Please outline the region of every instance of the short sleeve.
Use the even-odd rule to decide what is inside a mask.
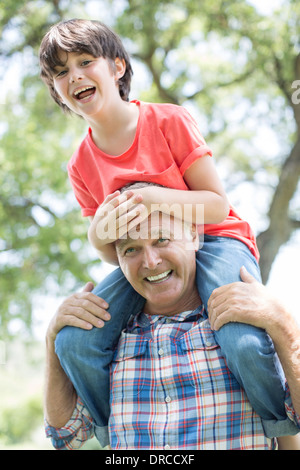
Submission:
[[[212,152],[206,143],[201,133],[195,120],[184,107],[175,106],[175,111],[172,115],[172,119],[169,119],[166,135],[167,140],[175,161],[182,175],[184,175],[185,171],[198,159],[205,155],[209,155],[212,156]]]
[[[98,208],[98,204],[92,196],[82,180],[76,173],[76,168],[74,168],[70,165],[68,165],[68,173],[71,185],[76,198],[81,208],[82,216],[84,217],[93,216]]]

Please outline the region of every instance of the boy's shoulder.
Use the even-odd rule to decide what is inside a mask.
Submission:
[[[176,104],[168,103],[159,103],[145,102],[141,102],[141,106],[143,107],[145,111],[148,111],[153,112],[159,114],[171,114],[181,112],[179,111],[184,108]]]
[[[185,119],[189,112],[183,107],[179,105],[171,103],[161,103],[141,102],[141,108],[143,113],[145,117],[149,119],[153,119],[157,121],[166,121],[170,123],[170,120],[178,119],[179,120]]]

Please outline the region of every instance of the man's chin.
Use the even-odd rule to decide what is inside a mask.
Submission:
[[[177,314],[180,307],[180,303],[181,297],[180,295],[174,295],[174,292],[165,292],[163,293],[158,293],[155,295],[151,295],[147,296],[146,305],[146,309],[147,309],[146,313],[160,315],[166,315],[171,316]]]

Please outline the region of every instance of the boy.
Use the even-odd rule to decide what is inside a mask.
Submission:
[[[239,269],[243,264],[256,279],[260,279],[258,264],[259,256],[254,236],[248,224],[240,218],[228,204],[226,195],[214,167],[209,149],[199,131],[195,122],[184,108],[168,104],[154,104],[128,100],[132,72],[129,57],[117,35],[99,21],[71,20],[54,26],[43,39],[40,51],[41,75],[56,102],[65,110],[69,110],[84,118],[89,126],[88,134],[69,162],[68,168],[69,176],[83,215],[90,217],[89,239],[104,260],[117,264],[113,242],[148,216],[154,204],[164,204],[164,209],[168,214],[168,207],[175,205],[183,210],[186,203],[193,207],[189,220],[197,224],[197,205],[204,205],[204,246],[197,254],[197,283],[200,296],[206,308],[211,293],[216,287],[239,280]],[[57,353],[62,365],[97,424],[96,435],[103,446],[107,444],[106,428],[109,414],[108,366],[112,359],[114,346],[130,315],[139,313],[143,307],[143,299],[135,293],[118,268],[93,291],[99,296],[100,315],[88,302],[86,312],[78,313],[80,330],[76,331],[76,352],[67,345],[74,344],[74,329],[66,326],[57,337]],[[265,431],[268,437],[298,433],[286,416],[284,405],[284,377],[272,344],[264,331],[249,325],[229,323],[216,333],[216,338],[231,370],[245,390],[253,407],[263,419]],[[173,273],[161,273],[158,266],[153,266],[146,281],[155,289]],[[136,181],[152,182],[165,187],[147,186],[141,189],[133,189],[121,194],[118,189]],[[99,238],[112,216],[115,222],[116,233],[112,236]],[[108,302],[110,314],[106,312],[108,305],[102,299]]]

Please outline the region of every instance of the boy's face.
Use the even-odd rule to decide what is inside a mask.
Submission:
[[[56,70],[53,74],[53,81],[55,89],[64,104],[72,111],[86,119],[87,121],[91,118],[95,119],[97,114],[104,110],[108,104],[121,99],[119,93],[117,81],[122,77],[125,71],[124,65],[121,60],[116,59],[114,63],[102,57],[96,58],[89,54],[83,53],[67,53],[62,51],[60,57],[65,66],[57,66]]]

